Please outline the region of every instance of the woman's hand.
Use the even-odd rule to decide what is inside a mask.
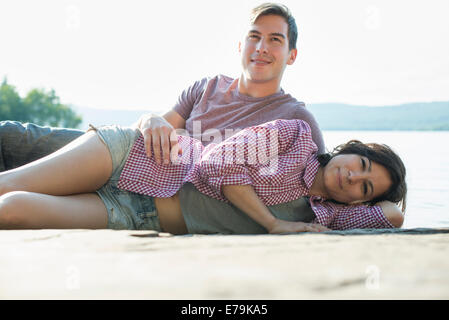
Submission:
[[[316,232],[329,231],[332,230],[319,224],[308,223],[300,222],[295,222],[278,219],[276,219],[272,226],[268,230],[270,234],[288,233],[307,232]]]
[[[276,218],[259,198],[251,185],[224,185],[222,188],[223,193],[227,199],[251,218],[264,227],[270,234],[285,233],[308,232],[315,232],[328,231],[331,230],[319,224],[287,221]]]

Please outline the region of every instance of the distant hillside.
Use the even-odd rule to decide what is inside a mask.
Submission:
[[[371,107],[363,106],[357,106],[333,103],[307,105],[307,107],[315,116],[322,130],[449,130],[449,101],[445,102],[413,103],[394,106]]]
[[[79,129],[86,130],[89,126],[89,124],[96,126],[115,124],[123,126],[127,126],[131,125],[138,120],[140,116],[149,112],[145,110],[112,110],[98,109],[85,107],[75,106],[71,106],[78,113],[82,115],[82,119],[83,121]]]
[[[414,103],[392,106],[373,107],[348,105],[335,103],[317,104],[311,104],[306,106],[315,116],[322,130],[449,130],[449,101],[447,102]],[[114,124],[125,125],[130,125],[139,119],[140,115],[150,112],[145,110],[106,110],[72,106],[84,118],[80,129],[87,129],[89,124],[98,125]]]

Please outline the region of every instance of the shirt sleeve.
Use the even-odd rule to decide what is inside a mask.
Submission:
[[[298,120],[276,120],[264,124],[247,128],[241,131],[217,145],[207,147],[203,153],[199,165],[200,179],[211,186],[215,191],[222,194],[222,185],[244,185],[253,184],[253,180],[268,170],[270,160],[277,157],[282,154],[292,152],[303,153],[305,158],[317,147],[312,143],[310,128],[304,121]]]
[[[328,201],[317,203],[311,203],[312,208],[316,216],[315,222],[319,223],[334,230],[364,229],[371,228],[379,229],[386,228],[394,228],[394,227],[385,216],[380,206],[354,205],[349,206],[336,204]]]
[[[185,121],[189,118],[191,113],[194,106],[201,98],[208,81],[208,78],[203,78],[184,90],[183,91],[178,98],[177,102],[172,110],[176,111]]]

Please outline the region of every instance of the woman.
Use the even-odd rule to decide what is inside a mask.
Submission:
[[[204,149],[200,142],[187,137],[179,137],[184,154],[175,164],[157,165],[153,158],[146,157],[139,131],[131,128],[106,127],[96,131],[98,135],[91,131],[53,154],[22,167],[2,173],[0,177],[0,228],[78,228],[149,229],[160,230],[181,235],[188,231],[184,221],[177,192],[185,182],[193,183],[198,190],[209,196],[222,201],[228,200],[271,233],[327,230],[326,226],[332,227],[335,221],[344,220],[353,212],[343,214],[334,208],[339,205],[328,200],[349,204],[362,203],[376,203],[383,200],[398,202],[405,200],[405,169],[399,158],[386,147],[375,150],[369,146],[353,142],[347,145],[364,146],[362,155],[350,153],[344,147],[339,154],[318,160],[308,124],[299,120],[278,120],[258,126],[248,128],[219,144],[211,144]],[[282,220],[274,217],[266,207],[293,200],[308,195],[318,223],[310,224]],[[382,221],[382,226],[389,227],[402,225],[402,213],[394,206],[382,207],[382,203],[378,206],[372,206],[375,220]],[[388,159],[381,164],[371,161],[372,153],[380,155],[379,160]],[[255,151],[258,159],[252,159]]]

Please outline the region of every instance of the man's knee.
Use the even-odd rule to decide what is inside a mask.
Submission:
[[[7,131],[12,131],[10,130],[21,132],[19,131],[23,131],[25,128],[23,124],[21,122],[17,121],[7,120],[3,120],[5,121],[0,121],[0,132]]]
[[[16,121],[0,121],[0,141],[1,145],[0,152],[0,171],[10,170],[39,159],[59,149],[83,134],[83,131],[74,129],[56,128],[45,126],[41,126],[30,123],[23,124]]]
[[[10,145],[14,146],[16,142],[14,142],[14,137],[17,137],[23,134],[23,132],[25,129],[21,123],[16,121],[0,121],[0,146],[1,144],[0,153],[0,171],[4,171],[9,169],[10,155],[9,157],[10,151]]]

